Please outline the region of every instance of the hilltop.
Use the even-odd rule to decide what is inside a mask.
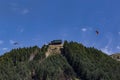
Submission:
[[[4,55],[0,56],[0,80],[120,80],[120,62],[117,61],[113,59],[109,56],[101,51],[96,49],[93,47],[85,47],[83,44],[71,41],[71,42],[66,41],[58,44],[54,44],[43,45],[40,49],[38,46],[23,48],[14,49],[9,52],[5,53]],[[58,43],[60,41],[56,42]]]
[[[120,53],[117,53],[110,55],[112,58],[118,61],[120,61]]]

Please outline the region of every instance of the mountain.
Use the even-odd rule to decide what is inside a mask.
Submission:
[[[120,62],[117,61],[113,59],[109,56],[101,51],[96,49],[93,47],[86,47],[80,43],[75,42],[71,41],[71,42],[66,41],[62,44],[63,43],[57,44],[55,43],[47,45],[43,45],[43,47],[41,48],[37,47],[37,46],[25,48],[22,48],[14,49],[9,52],[5,53],[4,55],[0,56],[0,80],[120,80]]]

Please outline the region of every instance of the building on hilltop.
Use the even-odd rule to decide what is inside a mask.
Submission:
[[[50,42],[49,45],[57,45],[62,44],[62,40],[54,40]]]

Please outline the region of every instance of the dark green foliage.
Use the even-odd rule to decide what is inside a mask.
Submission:
[[[31,68],[35,65],[31,65],[31,66],[29,65],[33,63],[32,62],[42,58],[45,58],[45,55],[42,53],[40,48],[36,46],[33,47],[25,48],[14,49],[0,57],[0,74],[1,72],[0,76],[0,80],[30,80],[31,78]],[[29,61],[30,56],[31,54],[35,54],[35,56],[33,60],[34,61]],[[36,56],[37,58],[35,58]]]
[[[62,54],[66,57],[69,63],[73,68],[79,78],[82,78],[82,80],[120,80],[120,63],[112,59],[112,58],[98,50],[94,48],[87,48],[85,47],[81,44],[74,42],[69,42],[71,43],[65,42]]]
[[[42,52],[46,52],[48,48],[48,45],[43,45],[43,47],[41,49]]]
[[[70,66],[67,62],[65,58],[63,56],[59,55],[55,54],[57,55],[52,55],[48,57],[48,58],[44,60],[38,65],[38,68],[37,73],[39,74],[37,74],[40,80],[62,80],[60,79],[64,80],[69,79],[73,79],[75,75],[74,72]]]
[[[112,59],[112,58],[100,51],[94,48],[95,47],[88,48],[79,43],[75,42],[69,42],[65,41],[64,44],[61,54],[57,54],[51,55],[46,58],[45,54],[48,48],[48,45],[44,45],[40,50],[40,48],[36,46],[27,48],[24,48],[14,49],[7,53],[6,53],[2,56],[0,56],[0,80],[120,80],[120,62],[117,61]],[[32,55],[32,57],[34,58],[30,59]]]
[[[0,57],[0,80],[60,80],[73,79],[75,78],[75,74],[72,68],[67,62],[65,58],[61,55],[60,54],[52,55],[47,58],[45,57],[45,53],[47,50],[48,46],[46,45],[44,45],[41,49],[36,46],[28,48],[24,48],[14,49],[8,53],[7,53]],[[35,55],[33,60],[29,61],[31,55],[35,54]]]

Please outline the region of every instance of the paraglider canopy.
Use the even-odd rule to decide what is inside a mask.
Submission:
[[[99,32],[99,31],[97,30],[95,31],[98,36]]]
[[[16,42],[14,43],[12,44],[14,45],[18,45],[20,43]]]

